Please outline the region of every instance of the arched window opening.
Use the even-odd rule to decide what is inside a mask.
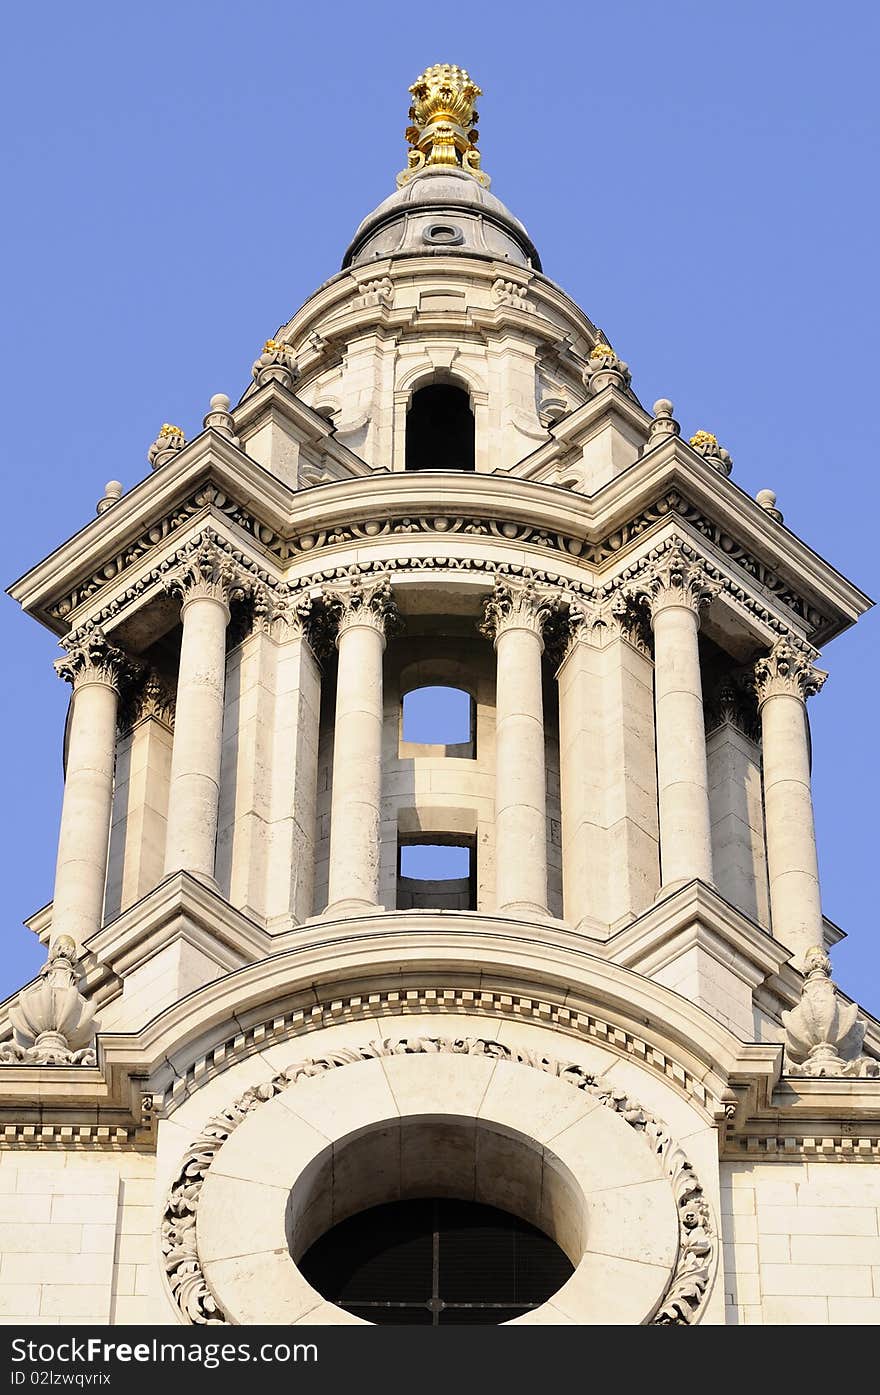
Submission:
[[[419,837],[401,838],[398,853],[397,909],[476,910],[476,842],[474,837],[427,834]]]
[[[415,689],[405,694],[402,705],[402,721],[401,740],[409,745],[441,748],[430,753],[472,759],[475,755],[475,703],[471,694],[461,689],[436,684]]]
[[[468,395],[464,389],[450,384],[434,383],[417,390],[412,396],[407,415],[405,465],[406,470],[442,470],[475,471],[475,444],[474,419]]]

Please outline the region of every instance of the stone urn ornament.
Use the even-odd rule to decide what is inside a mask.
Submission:
[[[70,1064],[94,1065],[95,1006],[84,998],[78,987],[81,976],[75,943],[71,936],[61,935],[50,948],[48,958],[40,971],[38,983],[22,992],[9,1011],[9,1018],[14,1030],[14,1040],[0,1045],[0,1062],[55,1065]]]
[[[720,446],[717,438],[713,433],[700,429],[694,433],[689,442],[692,448],[720,473],[725,476],[729,476],[732,472],[733,462],[732,456],[724,447]]]
[[[281,341],[270,339],[265,342],[263,350],[252,366],[252,375],[257,387],[263,387],[275,381],[285,388],[292,389],[294,383],[299,376],[299,372],[291,346]]]
[[[805,960],[806,975],[801,1000],[793,1010],[781,1013],[785,1029],[786,1072],[791,1075],[818,1077],[827,1076],[880,1076],[880,1063],[862,1055],[862,1046],[867,1025],[858,1016],[858,1004],[842,1002],[830,976],[831,960],[820,946],[808,951]]]
[[[151,445],[148,451],[148,461],[154,471],[162,466],[173,460],[186,443],[186,439],[182,428],[171,423],[164,423],[156,439]]]
[[[590,394],[595,396],[611,385],[622,391],[628,389],[631,379],[631,373],[626,363],[622,361],[610,345],[601,340],[592,350],[583,371],[583,381]]]

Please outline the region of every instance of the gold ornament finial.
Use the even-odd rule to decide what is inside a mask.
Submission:
[[[480,170],[480,157],[477,147],[478,134],[477,130],[478,114],[474,106],[475,99],[483,94],[464,69],[450,64],[437,64],[427,69],[409,89],[414,101],[409,113],[410,123],[405,133],[410,146],[407,169],[396,177],[401,188],[423,169],[440,167],[464,169],[487,188],[491,180]]]
[[[690,445],[697,447],[718,447],[718,442],[717,436],[713,433],[700,429],[690,438]]]

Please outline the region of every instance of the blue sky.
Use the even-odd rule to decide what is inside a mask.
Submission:
[[[866,3],[644,3],[592,7],[563,3],[540,10],[497,3],[448,10],[399,4],[301,6],[288,3],[54,4],[13,8],[5,16],[0,138],[7,206],[2,226],[5,540],[3,578],[10,582],[90,518],[107,478],[132,485],[148,471],[144,453],[164,420],[196,433],[212,392],[240,393],[260,344],[336,269],[355,225],[390,191],[403,164],[408,85],[429,62],[460,62],[481,85],[481,150],[494,190],[528,226],[549,275],[579,301],[630,364],[642,402],[669,395],[686,432],[713,429],[734,455],[734,477],[745,489],[775,488],[788,525],[869,593],[879,594],[876,443],[877,7]],[[832,678],[812,705],[815,786],[825,911],[850,933],[834,957],[842,987],[880,1014],[880,933],[874,893],[880,737],[877,726],[878,620],[873,612],[824,654]],[[50,898],[61,792],[61,742],[67,692],[50,670],[56,641],[3,598],[0,623],[7,672],[2,702],[4,935],[0,993],[11,991],[34,971],[42,955],[20,920]]]

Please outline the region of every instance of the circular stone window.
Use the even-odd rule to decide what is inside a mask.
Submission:
[[[462,229],[456,225],[438,223],[427,225],[422,234],[422,240],[429,245],[440,246],[455,246],[462,245],[464,241],[464,235]]]
[[[515,1055],[503,1044],[475,1038],[417,1038],[377,1042],[296,1064],[271,1082],[257,1085],[212,1120],[184,1156],[163,1217],[163,1252],[170,1293],[185,1321],[251,1323],[517,1323],[633,1324],[692,1321],[713,1278],[715,1249],[708,1207],[692,1168],[667,1131],[622,1092],[596,1082],[576,1065]]]
[[[495,1325],[513,1320],[542,1305],[571,1277],[575,1267],[558,1245],[542,1231],[508,1212],[477,1202],[437,1197],[408,1200],[372,1207],[340,1223],[314,1243],[300,1261],[300,1269],[312,1286],[332,1303],[373,1324],[442,1325]]]

